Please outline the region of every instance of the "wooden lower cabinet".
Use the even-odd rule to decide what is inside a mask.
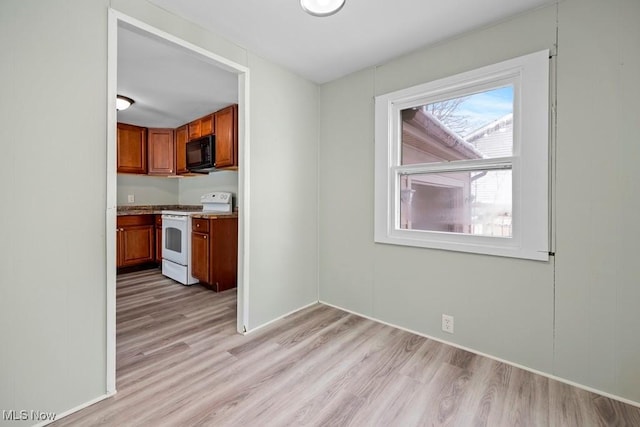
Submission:
[[[116,260],[118,268],[135,266],[155,262],[155,234],[154,215],[129,215],[117,217],[117,255]]]
[[[204,285],[218,292],[237,287],[238,218],[236,217],[215,217],[210,219],[193,218],[192,245],[192,275]]]
[[[211,283],[209,272],[210,268],[209,262],[210,258],[209,237],[208,233],[192,232],[192,276],[198,279],[202,283]]]

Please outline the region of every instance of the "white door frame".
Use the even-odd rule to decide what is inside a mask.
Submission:
[[[116,392],[116,238],[117,202],[116,141],[116,112],[115,103],[117,92],[117,71],[118,27],[120,23],[125,23],[164,39],[184,48],[195,52],[209,59],[217,66],[238,75],[238,128],[239,162],[238,205],[241,209],[239,213],[237,329],[239,333],[244,333],[248,324],[249,258],[249,115],[249,69],[241,65],[113,9],[109,9],[108,37],[107,124],[107,180],[106,213],[106,340],[106,389],[108,396]]]

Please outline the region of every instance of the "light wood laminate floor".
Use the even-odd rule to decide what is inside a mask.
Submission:
[[[117,395],[55,422],[55,426],[91,426],[95,425],[132,426],[425,426],[640,426],[640,409],[513,367],[320,304],[307,308],[247,336],[236,335],[236,290],[216,294],[199,286],[183,287],[152,270],[119,276],[117,287]]]

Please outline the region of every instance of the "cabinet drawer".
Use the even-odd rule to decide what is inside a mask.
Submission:
[[[146,215],[123,215],[117,217],[117,227],[137,226],[144,225],[154,225],[155,215]]]
[[[192,226],[194,232],[208,232],[209,230],[209,220],[207,219],[203,219],[195,218],[191,220],[193,221]]]

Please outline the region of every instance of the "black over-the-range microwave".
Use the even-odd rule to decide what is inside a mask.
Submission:
[[[215,169],[215,135],[210,135],[188,142],[186,145],[186,153],[187,169],[191,171],[204,173],[209,172]]]

